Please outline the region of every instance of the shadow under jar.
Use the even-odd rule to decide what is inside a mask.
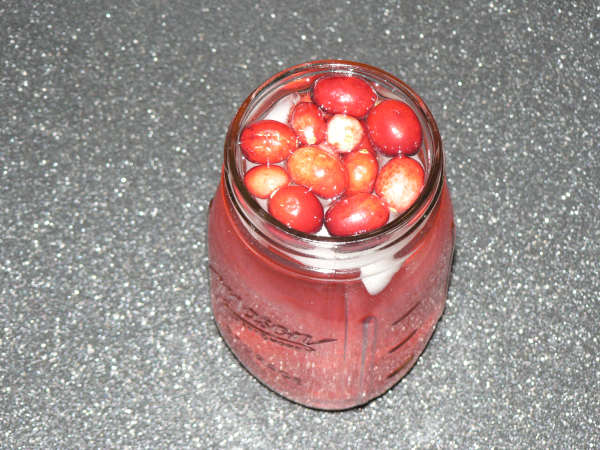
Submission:
[[[428,108],[412,89],[394,76],[374,67],[349,61],[326,60],[306,63],[282,71],[263,83],[244,101],[228,130],[221,181],[210,207],[208,230],[212,310],[222,337],[241,363],[259,380],[274,391],[291,400],[310,407],[331,410],[345,409],[363,404],[385,392],[408,372],[424,349],[443,311],[446,299],[454,244],[453,212],[445,178],[442,145],[437,126]],[[308,91],[315,79],[332,73],[359,76],[370,83],[380,98],[398,99],[409,105],[418,117],[423,131],[423,141],[415,157],[422,165],[426,174],[423,190],[411,208],[379,229],[355,236],[340,237],[306,234],[286,227],[273,219],[245,187],[243,179],[246,163],[239,146],[240,135],[245,126],[262,118],[275,103],[291,93]]]

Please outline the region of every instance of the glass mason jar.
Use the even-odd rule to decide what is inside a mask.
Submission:
[[[363,404],[385,392],[408,372],[424,349],[443,311],[446,299],[454,244],[453,212],[445,178],[442,144],[437,126],[427,106],[411,88],[394,76],[372,66],[348,61],[326,60],[301,64],[282,71],[263,83],[244,101],[230,125],[226,138],[222,178],[210,208],[208,232],[212,310],[222,337],[239,360],[257,379],[282,396],[307,406],[322,409],[344,409]],[[239,145],[240,133],[246,125],[261,118],[276,101],[293,92],[306,91],[318,77],[332,73],[355,74],[370,82],[380,97],[401,99],[412,108],[423,126],[423,142],[416,156],[425,169],[425,185],[416,202],[404,213],[377,230],[350,237],[333,237],[307,234],[287,228],[271,217],[247,190],[243,182],[244,160]]]

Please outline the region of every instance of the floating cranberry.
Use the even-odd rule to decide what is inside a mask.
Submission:
[[[318,79],[313,86],[312,95],[313,101],[320,107],[327,112],[335,114],[347,114],[357,117],[363,117],[373,106],[378,96],[367,81],[357,77],[345,76],[331,76]]]
[[[287,125],[277,121],[271,120],[261,120],[246,127],[242,132],[240,139],[240,146],[245,157],[249,160],[256,163],[264,164],[281,162],[294,152],[298,145],[297,137],[292,128]]]
[[[359,193],[348,196],[345,196],[335,202],[328,210],[325,217],[325,224],[330,234],[336,236],[349,236],[367,232],[374,230],[384,225],[387,221],[389,217],[389,209],[381,199],[372,194],[366,193]]]
[[[422,132],[421,125],[416,115],[413,111],[406,103],[396,100],[385,100],[373,108],[370,112],[367,118],[367,125],[370,137],[373,143],[384,153],[390,155],[396,155],[400,153],[411,155],[417,152],[422,142]]]
[[[303,145],[312,145],[325,140],[327,125],[322,112],[313,102],[300,102],[292,110],[290,121],[290,125],[297,135]]]
[[[292,179],[295,183],[306,187],[316,194],[324,198],[330,198],[335,197],[343,193],[346,189],[347,180],[345,171],[341,160],[335,155],[330,153],[326,150],[315,146],[306,146],[298,149],[291,155],[287,162],[288,171]]]
[[[348,178],[347,194],[352,194],[360,192],[364,192],[368,193],[372,192],[378,172],[379,166],[376,157],[366,149],[354,151],[345,155],[342,159]]]
[[[275,192],[269,201],[268,206],[269,213],[277,220],[286,226],[305,233],[313,233],[317,231],[321,228],[323,221],[323,208],[317,197],[305,188],[301,186],[284,186]]]
[[[341,114],[335,114],[327,123],[327,142],[339,152],[342,153],[346,153],[351,151],[360,143],[364,136],[364,130],[359,120],[349,115]]]
[[[247,172],[244,177],[244,181],[251,194],[259,198],[267,198],[278,189],[289,184],[290,182],[290,178],[286,171],[282,167],[274,165],[260,165],[254,167]]]
[[[410,157],[400,156],[390,160],[381,168],[375,184],[375,190],[378,196],[382,198],[391,209],[401,214],[411,207],[423,189],[424,183],[424,171],[420,163]]]

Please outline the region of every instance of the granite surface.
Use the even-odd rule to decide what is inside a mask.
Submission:
[[[0,5],[0,448],[175,448],[600,448],[600,143],[600,3],[555,1],[357,2],[200,1],[46,2],[7,0]],[[448,305],[432,341],[414,369],[393,390],[362,408],[338,413],[319,412],[288,402],[265,389],[238,364],[219,337],[209,309],[206,240],[207,206],[219,179],[224,133],[239,104],[254,87],[278,70],[305,60],[339,58],[365,62],[395,73],[418,91],[436,116],[445,145],[449,183],[454,201],[458,234]]]

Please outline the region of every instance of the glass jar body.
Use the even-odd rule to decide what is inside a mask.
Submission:
[[[240,201],[242,187],[232,164],[226,163],[219,186],[210,207],[208,234],[212,310],[221,335],[241,363],[260,381],[279,394],[303,405],[323,409],[344,409],[363,404],[386,391],[408,372],[423,351],[443,311],[447,293],[454,241],[453,211],[443,172],[443,165],[430,164],[429,178],[437,176],[437,184],[405,220],[397,219],[398,225],[364,240],[355,242],[311,239],[265,224],[257,205]],[[359,246],[361,258],[351,259],[343,265],[335,264],[349,254],[348,246]],[[235,143],[230,141],[225,153],[235,152]],[[319,255],[331,260],[329,264],[320,264]],[[251,97],[242,107],[252,109],[253,101]],[[239,132],[230,133],[227,140],[236,140]],[[365,265],[363,255],[375,263]],[[379,279],[376,288],[368,280]],[[427,127],[430,118],[421,117]],[[303,71],[298,78],[308,79]],[[429,139],[429,143],[435,146],[436,139]]]

